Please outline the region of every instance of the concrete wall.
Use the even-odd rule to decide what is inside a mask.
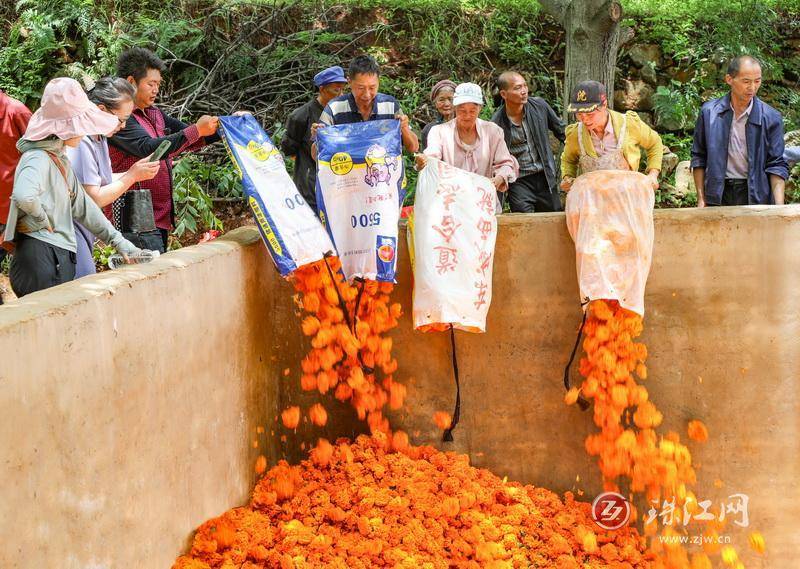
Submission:
[[[0,568],[34,569],[167,568],[187,546],[192,530],[205,520],[247,500],[254,481],[253,463],[260,452],[275,457],[274,437],[256,435],[256,428],[275,415],[278,382],[271,354],[275,339],[268,332],[272,300],[286,301],[288,295],[275,296],[277,275],[265,262],[261,244],[243,247],[258,237],[247,230],[231,238],[172,253],[148,265],[95,276],[35,294],[0,308],[0,468],[2,515],[0,522]]]
[[[304,348],[288,284],[278,278],[252,227],[223,240],[170,254],[147,267],[96,277],[38,294],[0,309],[0,353],[5,363],[0,373],[0,408],[7,417],[0,430],[7,445],[0,453],[7,511],[16,513],[0,523],[0,567],[167,567],[184,546],[191,529],[207,518],[244,501],[251,484],[252,460],[260,451],[272,458],[301,456],[300,445],[320,436],[352,435],[360,430],[348,409],[325,403],[335,417],[321,433],[303,425],[283,443],[278,429],[256,450],[250,446],[255,428],[288,404],[308,404],[316,398],[295,389]],[[708,425],[712,439],[704,445],[691,444],[699,470],[698,497],[716,502],[734,493],[749,494],[750,527],[764,532],[769,550],[764,567],[792,568],[800,542],[800,503],[796,481],[800,476],[800,405],[797,376],[800,371],[800,252],[800,206],[777,208],[737,208],[657,211],[655,258],[647,290],[644,340],[650,349],[648,389],[665,416],[665,427],[685,432],[686,421],[699,417]],[[394,419],[415,441],[470,453],[474,463],[511,478],[561,491],[579,488],[590,501],[598,489],[598,471],[583,449],[584,437],[594,430],[590,414],[563,405],[562,373],[580,321],[573,248],[561,214],[501,217],[495,266],[494,297],[486,335],[456,334],[462,381],[462,419],[452,444],[441,446],[431,419],[434,410],[452,410],[453,392],[448,335],[413,333],[408,315],[394,334],[399,378],[410,386],[406,408]],[[403,250],[396,299],[411,309],[410,268]],[[292,370],[288,380],[280,380],[284,367]]]

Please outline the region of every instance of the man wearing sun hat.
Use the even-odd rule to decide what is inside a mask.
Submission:
[[[313,142],[311,138],[311,126],[319,121],[319,118],[328,102],[341,95],[347,81],[343,69],[339,66],[332,66],[316,74],[313,80],[317,93],[316,97],[291,113],[287,120],[285,135],[281,142],[281,149],[286,156],[295,160],[294,174],[293,179],[300,193],[307,203],[316,211],[316,164],[312,157],[311,150]]]
[[[90,101],[78,82],[69,78],[58,78],[50,81],[45,88],[40,107],[32,116],[24,135],[17,145],[21,155],[16,171],[4,239],[15,246],[10,272],[11,285],[18,297],[73,280],[75,272],[77,246],[73,219],[79,222],[104,242],[111,245],[124,256],[140,252],[115,229],[92,199],[87,195],[71,169],[65,151],[67,146],[76,147],[85,135],[109,135],[117,128],[118,118],[103,111]]]
[[[597,81],[582,81],[573,90],[567,110],[576,114],[577,123],[569,125],[565,132],[566,139],[561,161],[562,180],[561,188],[567,192],[577,174],[595,170],[625,170],[638,171],[642,148],[647,153],[647,173],[654,189],[658,188],[658,176],[662,165],[663,147],[660,136],[642,121],[633,110],[624,114],[608,109],[606,87]]]

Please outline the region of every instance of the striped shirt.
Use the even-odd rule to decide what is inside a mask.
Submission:
[[[365,122],[358,109],[352,92],[333,99],[327,104],[320,117],[320,122],[329,126]],[[373,107],[369,120],[377,120],[394,119],[396,114],[401,112],[400,104],[393,96],[377,93],[373,103]]]
[[[508,148],[512,155],[517,159],[519,166],[519,177],[540,172],[543,168],[539,160],[538,153],[533,143],[528,142],[532,140],[524,120],[520,126],[509,119],[511,127]]]

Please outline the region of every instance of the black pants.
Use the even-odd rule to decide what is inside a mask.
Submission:
[[[720,204],[707,204],[710,205],[731,206],[746,205],[750,204],[749,195],[748,183],[746,179],[726,179],[724,183],[724,188]]]
[[[11,263],[9,276],[12,289],[18,297],[74,280],[76,265],[76,253],[49,244],[34,238],[25,236],[17,233],[16,247]]]
[[[534,174],[528,174],[516,180],[508,189],[508,198],[511,212],[518,213],[551,212],[561,211],[560,199],[551,191],[544,172],[539,172]]]

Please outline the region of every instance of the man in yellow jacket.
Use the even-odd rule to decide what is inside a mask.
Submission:
[[[585,81],[578,84],[573,91],[568,108],[570,112],[576,113],[577,123],[567,126],[565,144],[561,159],[562,182],[560,187],[565,191],[569,191],[575,176],[595,170],[625,170],[638,171],[642,148],[647,153],[647,175],[651,178],[654,191],[658,186],[658,176],[662,166],[663,146],[660,136],[642,121],[635,112],[619,113],[608,109],[605,85],[596,81]]]

